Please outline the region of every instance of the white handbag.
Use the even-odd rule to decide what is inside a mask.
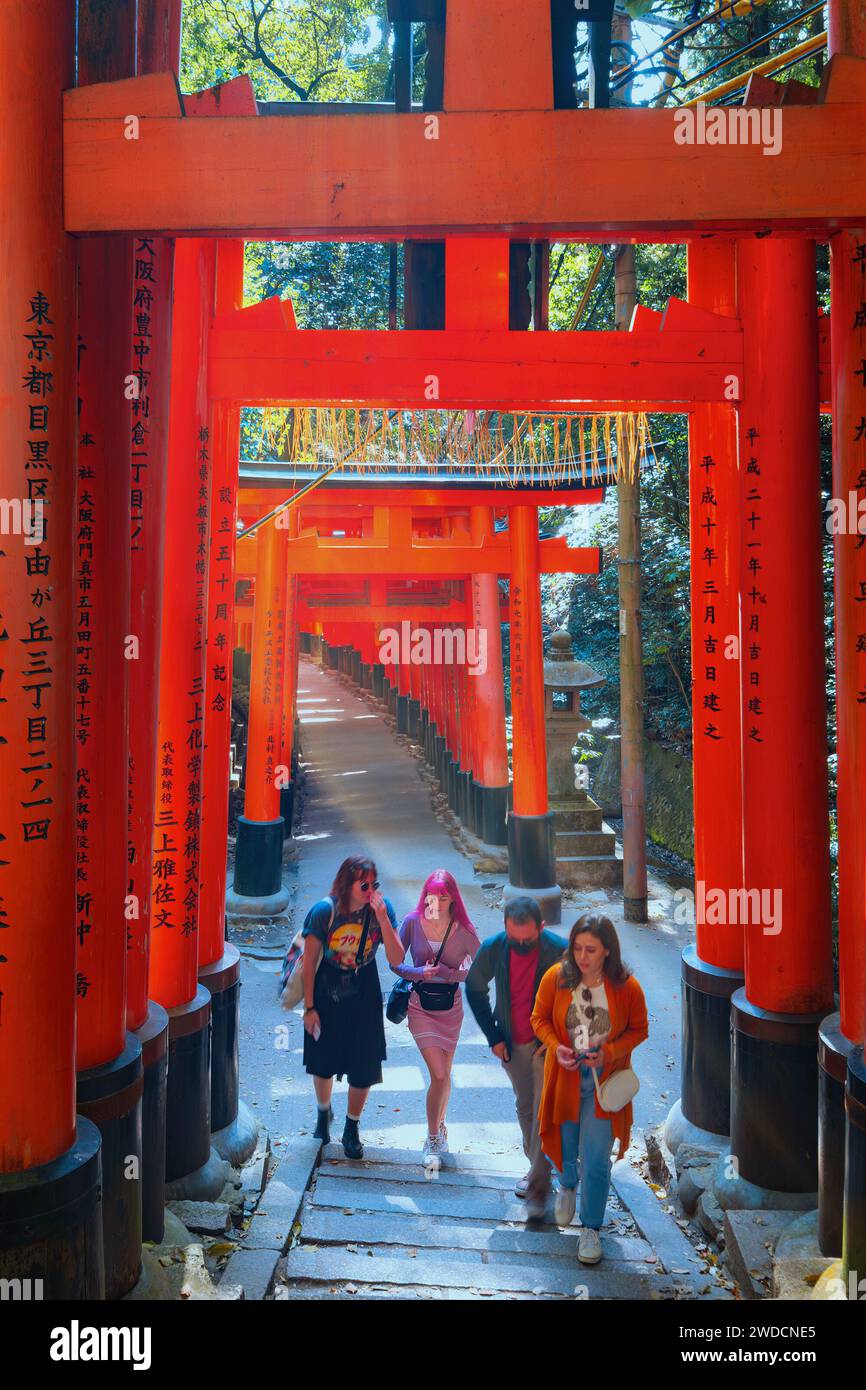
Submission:
[[[598,1100],[601,1109],[608,1113],[621,1111],[634,1098],[640,1087],[639,1079],[631,1066],[615,1072],[600,1086],[597,1071],[593,1068],[593,1077]]]

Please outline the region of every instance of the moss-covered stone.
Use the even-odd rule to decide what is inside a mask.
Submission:
[[[647,835],[656,843],[674,852],[685,859],[692,860],[694,853],[692,782],[692,767],[690,759],[655,742],[644,740]],[[601,759],[591,765],[591,794],[606,816],[619,817],[622,812],[620,776],[620,741],[618,735],[604,738],[604,749]]]

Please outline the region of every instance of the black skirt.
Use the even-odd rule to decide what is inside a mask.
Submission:
[[[314,1004],[320,1018],[321,1032],[318,1042],[305,1030],[303,1059],[306,1073],[323,1077],[335,1076],[339,1079],[349,1075],[375,1084],[381,1077],[381,1065],[386,1056],[382,991],[375,959],[357,974],[358,996],[336,1002],[329,987],[335,985],[334,976],[345,975],[344,971],[323,961],[317,973],[314,994]]]

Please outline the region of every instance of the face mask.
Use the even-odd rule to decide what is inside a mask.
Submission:
[[[537,941],[516,941],[510,938],[509,939],[511,950],[521,955],[528,955],[537,948]]]

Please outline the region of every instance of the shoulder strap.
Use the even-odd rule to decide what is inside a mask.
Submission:
[[[449,923],[444,937],[441,942],[439,950],[436,955],[433,963],[438,966],[441,957],[453,926],[453,920],[449,922]]]
[[[364,923],[361,936],[356,954],[355,965],[356,970],[360,968],[370,928],[371,910],[369,904],[365,907],[364,919]]]

